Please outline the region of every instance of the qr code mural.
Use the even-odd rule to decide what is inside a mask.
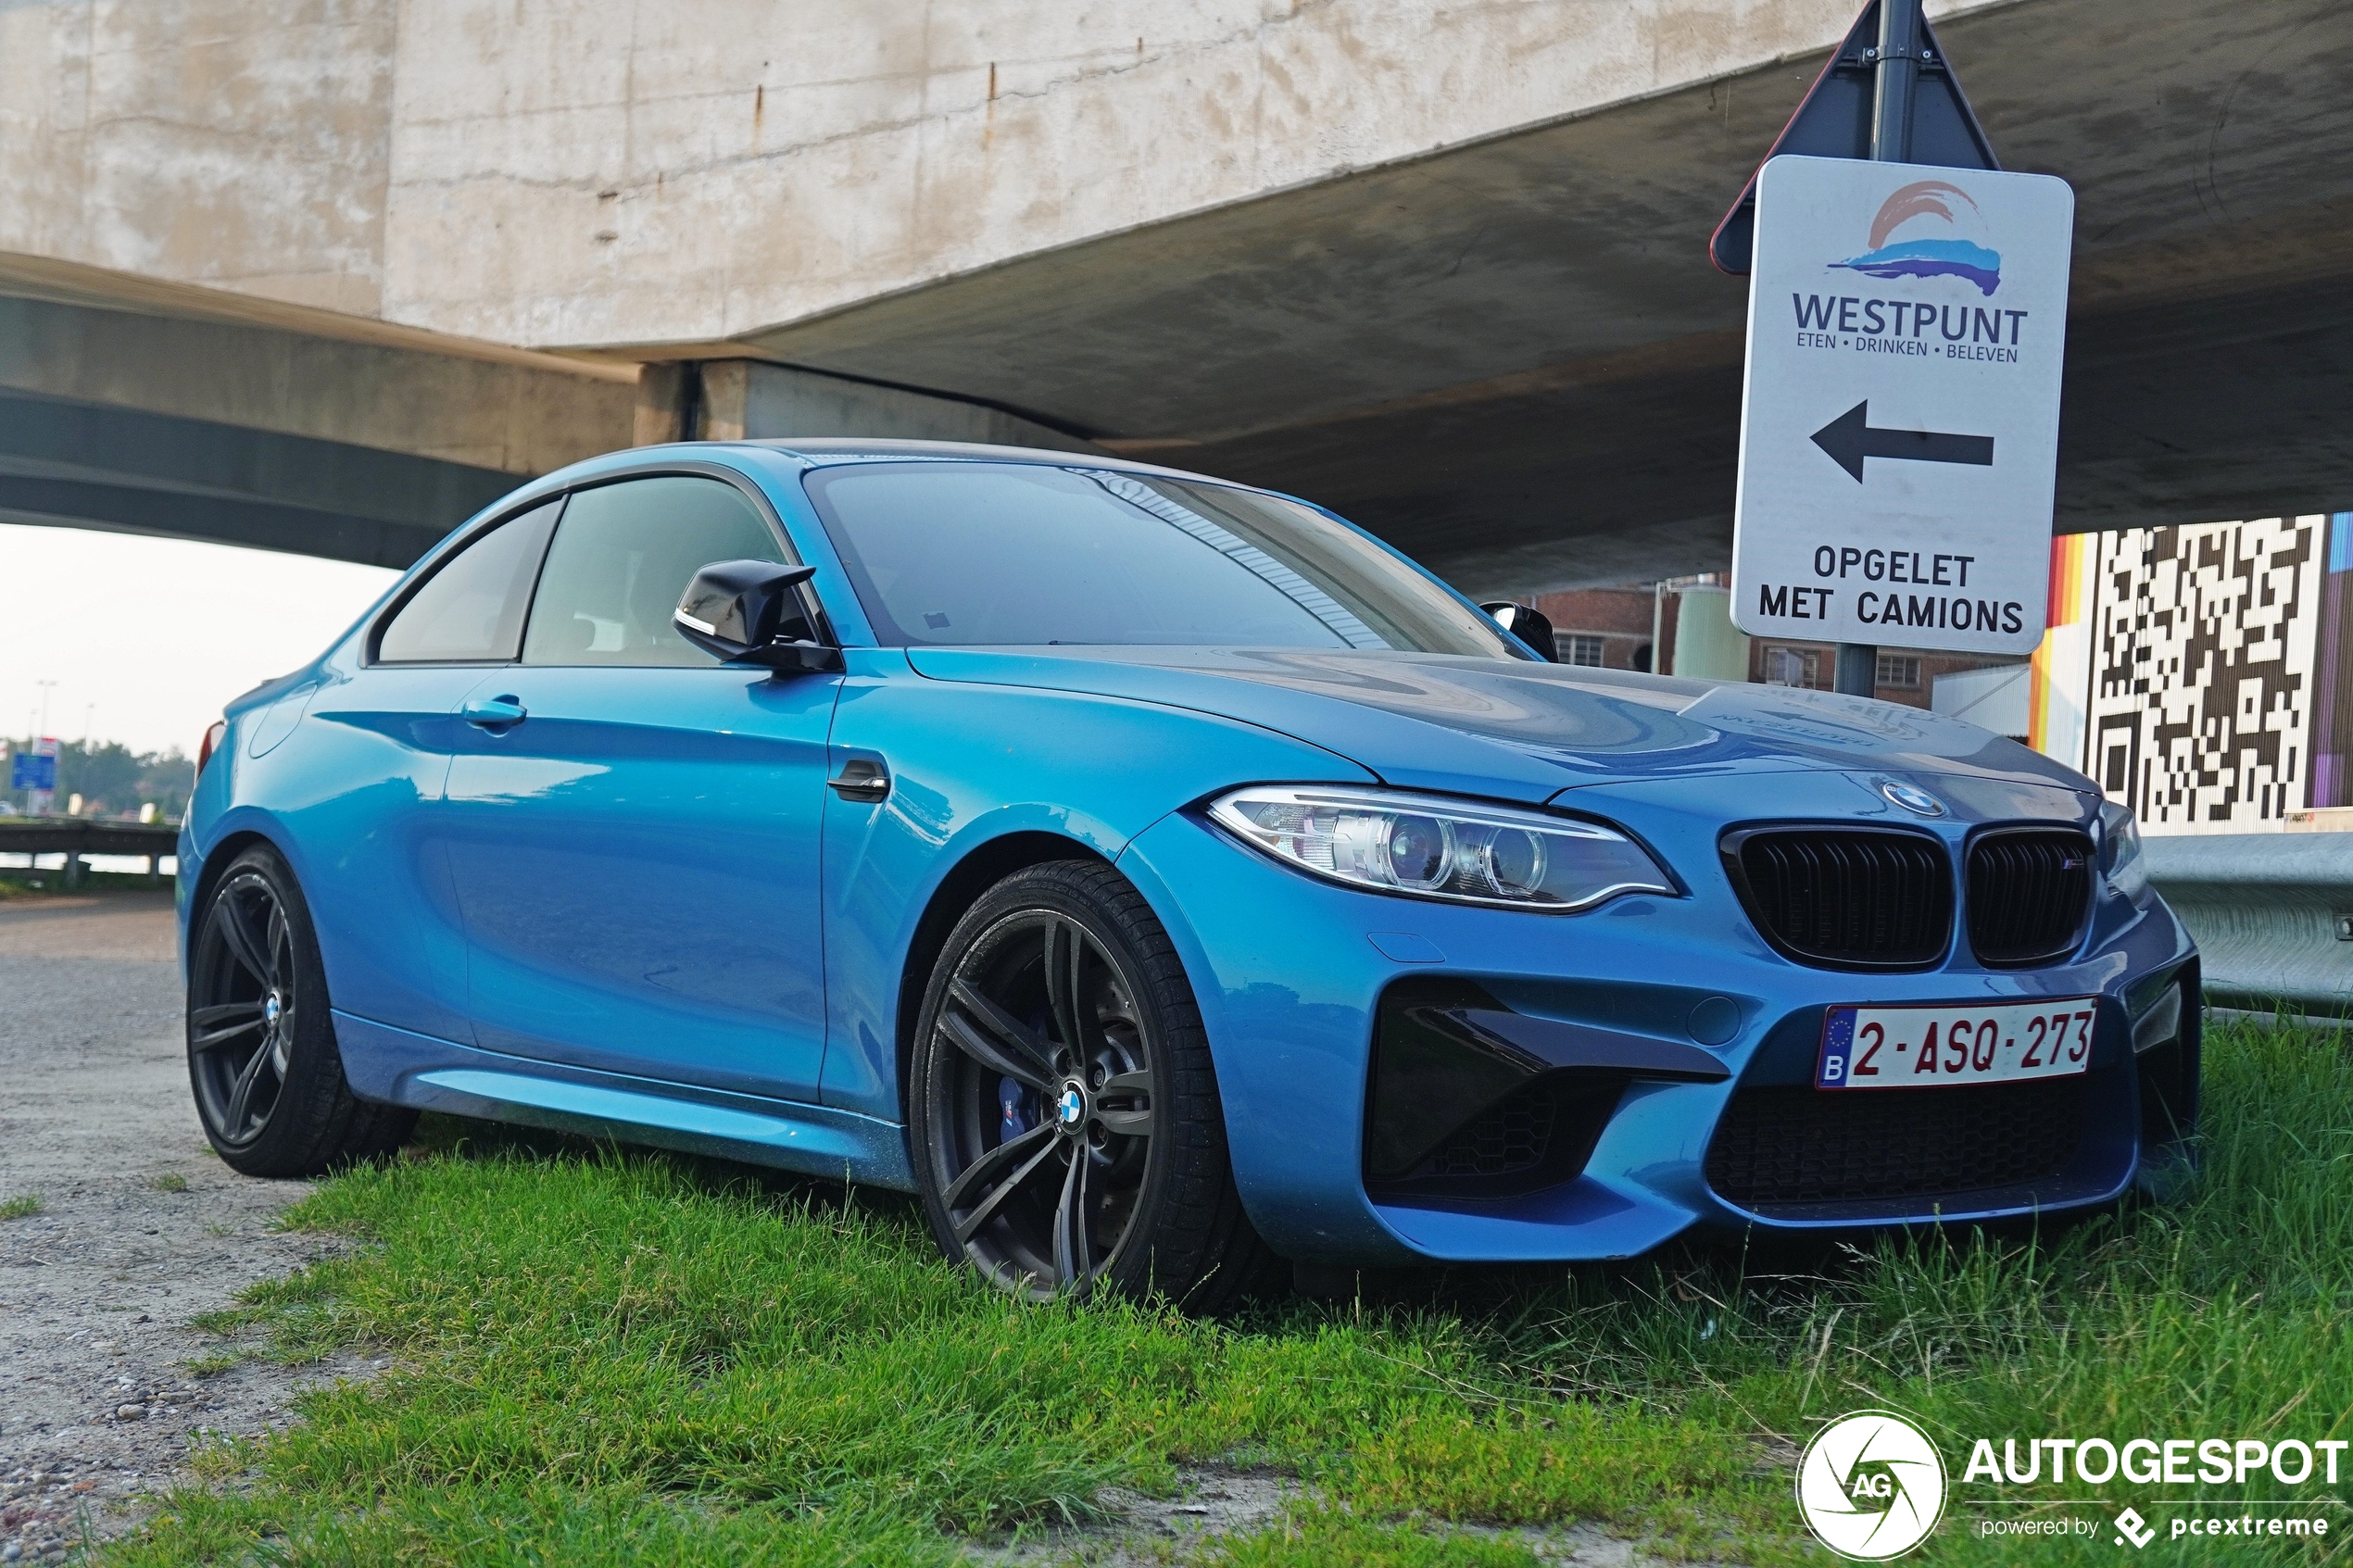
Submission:
[[[2096,568],[2087,769],[2111,797],[2132,806],[2146,827],[2158,832],[2239,832],[2272,824],[2304,806],[2321,548],[2327,518],[2311,516],[2120,532],[2100,540]]]

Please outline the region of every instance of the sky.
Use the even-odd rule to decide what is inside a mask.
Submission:
[[[0,524],[0,735],[25,736],[48,698],[48,734],[66,741],[117,741],[140,753],[177,747],[193,758],[205,730],[235,695],[306,663],[350,626],[399,575],[389,570],[273,552],[74,528]]]

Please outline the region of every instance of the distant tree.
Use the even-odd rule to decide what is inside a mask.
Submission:
[[[176,821],[183,814],[193,780],[193,762],[176,746],[160,752],[136,753],[117,742],[95,743],[86,747],[80,741],[62,742],[57,763],[57,784],[54,809],[62,810],[74,794],[82,796],[84,816],[135,817],[143,804],[155,804],[159,819]],[[6,796],[22,810],[30,806],[25,792],[17,791]],[[30,741],[20,739],[10,743],[13,751],[30,750]]]
[[[139,803],[136,797],[143,770],[139,757],[120,743],[107,742],[89,746],[70,741],[61,745],[58,764],[57,797],[62,803],[77,793],[83,797],[82,813],[91,816],[113,815],[123,809],[124,801],[134,814]]]
[[[140,803],[156,803],[160,819],[176,821],[183,816],[193,783],[194,761],[176,746],[161,751],[141,754]]]

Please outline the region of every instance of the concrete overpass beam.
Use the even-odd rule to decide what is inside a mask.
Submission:
[[[161,308],[46,298],[11,291],[7,267],[0,263],[0,388],[379,448],[528,476],[629,442],[635,367],[570,361],[288,307],[236,307],[288,318],[284,324],[197,317],[185,313],[212,305],[207,291],[176,288]]]
[[[82,269],[49,268],[33,277],[20,258],[1,258],[0,296],[0,520],[179,536],[404,568],[459,521],[533,474],[629,442],[635,367],[583,364],[288,307],[241,300]],[[101,302],[110,289],[132,296],[121,306]]]
[[[503,470],[204,420],[0,391],[0,521],[98,529],[233,544],[396,568],[408,566],[457,522],[519,483],[519,476]]]

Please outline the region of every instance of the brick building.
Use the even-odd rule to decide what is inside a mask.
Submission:
[[[2024,662],[2018,659],[1882,646],[1879,654],[1874,695],[1883,700],[1926,709],[1931,707],[1934,681],[1937,676],[1994,666]],[[1749,679],[1754,683],[1830,690],[1834,684],[1836,657],[1835,645],[1751,639]]]
[[[1540,595],[1532,602],[1554,624],[1562,663],[1644,671],[1654,668],[1653,636],[1673,648],[1679,596],[1669,592],[1661,605],[1652,584],[1640,584]],[[1925,709],[1930,708],[1936,676],[2020,660],[1963,654],[1887,647],[1880,652],[1876,696],[1882,699]],[[1833,686],[1836,657],[1834,645],[1750,639],[1748,678],[1752,683],[1826,689]],[[1670,656],[1665,672],[1674,673]]]
[[[1533,604],[1554,625],[1560,661],[1568,664],[1644,671],[1652,669],[1655,603],[1654,589],[1647,584],[1579,590],[1538,596]],[[1663,634],[1672,644],[1672,618]]]

